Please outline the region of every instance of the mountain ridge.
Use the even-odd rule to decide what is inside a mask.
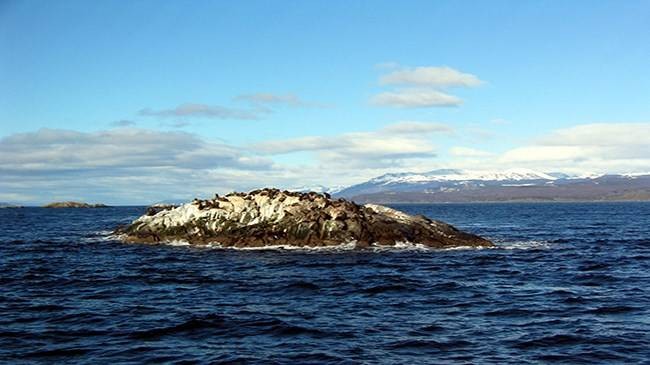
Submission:
[[[427,202],[473,202],[496,201],[597,201],[628,200],[650,200],[650,173],[594,174],[572,175],[560,172],[545,173],[529,169],[511,169],[500,171],[471,171],[455,169],[442,169],[421,173],[399,173],[385,174],[343,189],[335,195],[366,203]]]

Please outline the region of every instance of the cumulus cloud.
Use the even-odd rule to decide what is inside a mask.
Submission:
[[[144,204],[167,199],[187,199],[235,190],[246,190],[267,186],[285,188],[298,185],[321,184],[327,185],[348,184],[380,174],[387,168],[394,169],[407,168],[417,161],[429,160],[437,155],[429,137],[433,134],[453,133],[452,129],[444,124],[405,120],[374,131],[346,133],[335,136],[309,136],[285,140],[270,141],[243,148],[201,138],[194,134],[177,131],[159,131],[126,127],[94,132],[48,129],[11,135],[0,139],[0,191],[7,200],[23,199],[16,202],[31,204],[39,204],[56,200],[81,200],[114,204]],[[285,159],[285,154],[310,154],[311,158]],[[273,159],[286,162],[281,165]]]
[[[239,109],[220,106],[212,106],[204,104],[192,103],[185,103],[174,108],[155,110],[148,108],[143,109],[138,112],[139,115],[144,116],[160,117],[164,118],[169,117],[198,118],[223,119],[233,119],[252,120],[259,119],[266,111],[250,109]]]
[[[420,89],[404,89],[391,92],[386,92],[378,94],[371,99],[372,104],[380,106],[391,106],[405,108],[445,107],[450,107],[462,105],[462,99],[436,90]]]
[[[431,66],[429,67],[420,67],[402,68],[384,75],[380,77],[380,84],[385,85],[405,85],[428,86],[439,88],[454,86],[472,87],[477,86],[483,83],[477,76],[470,74],[461,72],[452,68],[444,66],[440,67]]]
[[[500,161],[505,163],[534,162],[569,161],[577,162],[585,159],[588,154],[595,152],[592,148],[587,148],[576,146],[554,146],[534,145],[514,148],[504,153],[499,160]]]
[[[613,146],[619,147],[626,146],[644,146],[650,149],[650,123],[597,123],[593,124],[578,125],[573,127],[556,130],[549,135],[540,138],[539,143],[546,145],[561,145],[590,146],[598,146],[602,147]],[[648,156],[648,149],[642,151],[638,151]]]
[[[176,131],[157,131],[127,127],[95,132],[48,129],[11,135],[0,139],[0,194],[4,200],[40,203],[55,200],[86,200],[110,203],[120,202],[133,204],[173,198],[189,198],[236,190],[245,190],[265,186],[287,187],[314,184],[332,185],[356,183],[387,172],[428,171],[444,162],[449,167],[473,169],[500,169],[522,167],[549,172],[589,173],[646,172],[650,169],[650,123],[612,123],[588,124],[555,130],[502,153],[491,153],[474,147],[456,146],[449,149],[450,160],[438,161],[435,136],[452,136],[460,134],[445,124],[417,121],[404,121],[373,130],[326,136],[311,136],[263,142],[244,148],[207,140],[193,134]]]
[[[218,143],[209,143],[191,134],[180,132],[162,132],[135,128],[125,129],[119,129],[88,133],[65,130],[43,129],[35,132],[16,134],[0,139],[0,170],[5,171],[24,171],[34,174],[43,171],[77,171],[86,172],[92,170],[109,168],[114,169],[176,168],[211,169],[222,167],[232,167],[240,169],[261,169],[269,167],[270,161],[254,161],[244,158],[243,153],[234,147]]]
[[[347,133],[334,136],[309,136],[285,140],[270,141],[257,144],[253,148],[258,151],[272,155],[302,152],[311,152],[316,153],[316,157],[322,165],[344,169],[391,167],[404,166],[407,161],[414,159],[432,158],[436,156],[435,148],[428,137],[433,133],[449,133],[453,130],[445,125],[438,123],[432,123],[408,121],[390,125],[376,131]]]
[[[43,129],[34,132],[16,134],[0,139],[0,189],[6,194],[37,194],[43,202],[57,195],[66,198],[72,198],[73,193],[94,195],[103,194],[114,201],[116,197],[125,197],[137,193],[135,203],[147,198],[164,198],[169,194],[193,194],[211,192],[259,182],[242,180],[241,175],[253,177],[275,169],[270,159],[243,151],[238,148],[221,143],[206,141],[194,135],[181,132],[165,132],[131,128],[120,128],[111,130],[88,133],[67,130]]]
[[[534,166],[548,170],[556,169],[563,171],[602,172],[647,172],[650,168],[650,123],[599,123],[581,125],[557,130],[536,139],[529,144],[509,150],[502,154],[497,161],[502,164],[513,164]]]
[[[449,67],[443,66],[401,67],[394,64],[391,68],[383,68],[390,71],[380,77],[379,84],[386,86],[400,86],[400,88],[380,93],[371,98],[371,103],[375,105],[405,108],[417,108],[458,106],[462,104],[461,99],[442,90],[451,87],[475,87],[484,83],[477,76],[459,71]]]

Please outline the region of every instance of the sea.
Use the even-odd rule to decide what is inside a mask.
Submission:
[[[103,363],[236,364],[551,364],[650,364],[650,203],[515,203],[392,205],[398,209],[451,223],[459,228],[492,239],[498,247],[489,249],[430,250],[414,245],[360,251],[343,248],[327,250],[241,250],[189,246],[181,243],[152,245],[122,243],[110,232],[144,213],[146,207],[116,207],[100,209],[54,209],[36,208],[0,209],[0,363],[98,364]]]

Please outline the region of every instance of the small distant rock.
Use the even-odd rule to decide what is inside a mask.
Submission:
[[[375,245],[392,246],[408,242],[435,248],[446,248],[463,246],[480,247],[492,247],[492,242],[478,236],[460,231],[450,225],[421,216],[412,216],[387,207],[376,205],[359,205],[343,199],[332,200],[328,195],[311,192],[306,193],[283,191],[275,189],[263,189],[244,193],[234,193],[205,200],[196,199],[191,202],[177,207],[172,205],[152,206],[129,226],[116,230],[128,242],[151,243],[166,241],[183,240],[193,244],[219,244],[224,247],[249,248],[271,246],[327,247],[355,242],[357,249]]]
[[[44,208],[104,208],[109,206],[102,204],[92,204],[80,202],[68,201],[66,202],[55,202],[45,205]]]
[[[11,204],[11,203],[0,202],[0,209],[5,208],[23,208],[23,206]]]

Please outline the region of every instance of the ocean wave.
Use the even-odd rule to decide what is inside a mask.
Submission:
[[[217,242],[198,244],[193,244],[185,240],[180,239],[170,240],[165,240],[158,243],[171,246],[210,249],[219,249],[245,251],[294,251],[317,252],[365,251],[375,252],[394,251],[441,251],[490,250],[494,249],[515,250],[550,249],[557,245],[558,241],[536,240],[531,240],[513,241],[500,238],[492,239],[496,247],[484,247],[460,246],[445,248],[438,248],[430,247],[420,243],[399,241],[393,245],[383,245],[375,243],[365,248],[359,248],[356,241],[351,241],[337,245],[323,246],[303,246],[283,244],[271,245],[256,247],[241,247],[225,246]],[[96,231],[92,236],[85,239],[88,242],[113,241],[124,241],[125,235],[121,234],[116,234],[111,231]]]
[[[498,246],[490,249],[458,248],[438,250],[412,243],[357,249],[354,244],[331,247],[260,247],[257,252],[225,248],[217,244],[200,246],[181,241],[155,244],[132,244],[109,231],[132,215],[136,208],[77,211],[61,215],[45,209],[24,210],[25,216],[0,223],[1,311],[0,363],[53,362],[57,363],[192,362],[309,363],[537,363],[541,362],[590,363],[645,363],[650,346],[649,293],[650,231],[642,218],[650,217],[650,205],[602,205],[496,205],[406,206],[405,211],[448,219],[464,230],[475,219],[485,219],[486,228],[468,230],[492,239]],[[582,226],[611,219],[602,239],[588,236],[588,232],[566,229],[568,225]],[[510,222],[522,224],[520,228],[501,228]]]
[[[338,252],[359,251],[374,252],[397,251],[445,251],[468,250],[476,250],[485,249],[482,247],[462,246],[446,248],[440,248],[430,247],[420,243],[404,242],[398,242],[394,245],[381,245],[377,243],[371,244],[369,247],[359,248],[356,241],[347,242],[338,245],[320,246],[302,246],[282,244],[261,246],[257,247],[243,247],[225,246],[219,243],[193,244],[184,240],[170,240],[168,241],[162,241],[159,243],[174,246],[190,246],[194,248],[215,249],[246,251],[294,251],[317,252]]]
[[[536,240],[514,241],[503,241],[499,242],[498,240],[494,242],[495,244],[495,249],[516,250],[546,249],[552,249],[555,245],[549,241],[541,240]]]
[[[123,238],[121,235],[116,235],[113,231],[107,230],[100,230],[96,231],[91,231],[79,240],[82,242],[87,243],[102,242],[116,240]]]

